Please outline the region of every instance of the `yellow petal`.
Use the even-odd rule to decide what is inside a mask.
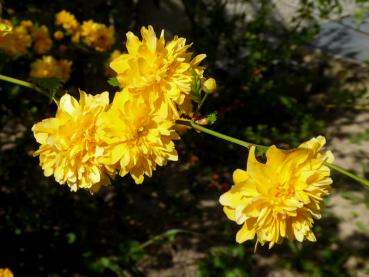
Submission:
[[[236,192],[237,193],[232,192],[232,190],[230,190],[227,192],[222,194],[219,199],[220,204],[224,206],[235,207],[240,204],[242,203],[242,196],[240,193]]]
[[[235,184],[243,182],[245,182],[249,177],[246,171],[240,169],[236,169],[233,174],[233,180]]]
[[[248,229],[247,224],[244,224],[241,229],[237,232],[236,237],[236,242],[241,243],[245,242],[245,241],[254,239],[255,235],[255,229]]]
[[[79,108],[79,104],[78,104],[77,100],[68,94],[65,94],[60,100],[59,104],[61,109],[69,114],[71,114],[72,115],[75,110]]]
[[[235,210],[226,206],[223,209],[224,213],[226,214],[227,218],[233,221],[236,221],[235,214]]]

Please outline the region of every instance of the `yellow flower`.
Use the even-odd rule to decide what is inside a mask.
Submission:
[[[64,33],[60,31],[56,31],[55,33],[54,31],[54,39],[58,41],[63,39],[64,37]]]
[[[233,174],[234,186],[220,197],[220,202],[224,207],[224,211],[228,218],[238,224],[243,225],[236,235],[236,241],[240,243],[257,237],[256,245],[268,243],[270,248],[277,243],[281,243],[284,238],[291,240],[297,240],[301,242],[306,239],[310,241],[316,241],[312,228],[314,220],[321,218],[321,208],[323,197],[329,194],[331,187],[330,169],[323,163],[333,163],[333,156],[330,151],[323,153],[321,149],[325,143],[325,138],[320,136],[304,143],[294,150],[286,151],[271,146],[266,153],[267,162],[264,164],[255,159],[255,146],[250,149],[246,170],[237,169]]]
[[[31,31],[31,35],[34,41],[34,45],[33,47],[34,51],[38,54],[44,54],[48,52],[52,47],[53,43],[49,36],[48,28],[44,25],[43,25],[39,27],[32,27]]]
[[[91,20],[83,22],[81,29],[81,35],[84,39],[84,42],[89,46],[94,47],[96,51],[103,52],[109,50],[115,41],[115,36],[113,27],[108,27],[103,24],[94,22]]]
[[[104,148],[97,143],[96,136],[96,122],[99,115],[106,110],[109,104],[109,96],[107,91],[100,94],[93,96],[81,91],[79,102],[74,98],[68,94],[64,95],[60,100],[58,104],[58,109],[55,117],[46,119],[34,125],[32,129],[37,142],[41,144],[39,149],[33,154],[40,157],[40,164],[46,176],[54,175],[56,181],[61,184],[67,184],[73,192],[80,188],[84,188],[95,192],[103,185],[109,184],[109,175],[107,169],[99,162],[99,158],[103,155]]]
[[[7,268],[0,268],[0,277],[12,277],[14,276],[12,272]]]
[[[61,25],[68,33],[72,34],[79,29],[79,24],[74,15],[67,11],[63,10],[56,14],[55,19],[55,24],[57,25]]]
[[[178,155],[172,140],[179,138],[173,129],[173,122],[165,118],[159,111],[153,110],[146,104],[142,98],[132,100],[127,92],[117,92],[109,112],[103,113],[98,121],[98,136],[107,145],[105,154],[102,159],[102,163],[109,165],[119,170],[119,175],[124,176],[129,173],[137,184],[141,184],[144,179],[144,175],[151,177],[157,165],[164,166],[168,160],[173,161],[178,161]]]
[[[190,114],[190,95],[193,70],[201,77],[203,73],[203,68],[198,65],[206,56],[205,54],[198,55],[192,59],[192,55],[187,49],[192,45],[186,45],[186,39],[175,36],[172,41],[166,42],[164,38],[164,31],[162,31],[158,39],[153,28],[150,25],[148,28],[142,27],[141,30],[142,41],[131,32],[126,33],[127,39],[126,46],[128,53],[122,55],[112,61],[110,65],[113,70],[117,72],[117,77],[122,86],[128,89],[129,93],[137,95],[144,95],[151,98],[150,102],[154,102],[166,105],[177,115],[177,106],[185,105],[179,108],[187,114]]]
[[[61,70],[61,69],[58,62],[54,57],[50,56],[44,56],[42,59],[38,59],[31,64],[31,70],[30,75],[31,77],[42,78],[52,78],[50,77],[61,78],[62,75]]]
[[[9,32],[4,36],[0,36],[0,49],[10,56],[14,56],[23,55],[27,53],[27,48],[31,46],[32,42],[31,36],[29,35],[27,30],[23,27],[22,26],[18,26],[18,27],[13,28],[13,30]]]
[[[65,81],[68,81],[70,74],[72,62],[67,60],[61,60],[59,61],[54,58],[51,56],[45,56],[41,59],[34,61],[31,65],[30,77],[41,78],[52,78],[52,77],[61,79]]]

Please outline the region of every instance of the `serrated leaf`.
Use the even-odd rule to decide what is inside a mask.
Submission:
[[[197,94],[193,92],[192,95],[192,99],[195,103],[199,104],[201,101],[201,96],[200,96]]]
[[[50,77],[52,78],[38,78],[32,77],[31,80],[31,82],[35,84],[39,87],[49,92],[49,98],[52,99],[54,98],[56,94],[60,91],[64,82],[64,81],[58,78]]]
[[[111,78],[109,78],[107,82],[108,82],[108,84],[114,87],[119,87],[119,88],[121,87],[119,82],[117,78],[113,77]]]
[[[217,118],[217,112],[213,112],[209,114],[206,116],[206,117],[210,125],[212,125],[216,122]]]
[[[63,82],[61,79],[52,77],[50,78],[38,78],[32,77],[31,80],[32,82],[42,88],[47,90],[51,90],[55,89],[60,88]]]

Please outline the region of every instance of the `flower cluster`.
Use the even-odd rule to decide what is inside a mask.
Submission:
[[[321,209],[323,197],[329,194],[332,181],[330,177],[330,170],[326,164],[334,162],[332,152],[320,152],[325,143],[325,138],[320,136],[312,139],[302,144],[296,149],[287,151],[271,146],[266,153],[267,163],[261,163],[255,157],[255,146],[250,149],[246,170],[237,169],[233,174],[234,186],[220,197],[220,202],[224,207],[225,214],[231,220],[242,226],[236,237],[236,241],[240,243],[257,237],[256,245],[269,243],[269,248],[282,242],[284,238],[301,241],[306,240],[317,241],[312,231],[313,220],[321,217]]]
[[[114,71],[118,71],[119,80],[125,88],[121,91],[116,93],[110,105],[107,91],[94,96],[81,92],[79,101],[67,94],[60,99],[56,116],[42,121],[34,125],[33,130],[36,139],[41,145],[35,155],[40,157],[40,163],[46,176],[54,175],[57,182],[68,185],[71,189],[86,188],[92,192],[109,183],[109,178],[117,174],[124,176],[130,173],[136,184],[144,182],[144,176],[152,176],[152,172],[159,166],[163,166],[169,161],[178,161],[178,155],[174,143],[179,137],[174,128],[175,121],[183,110],[186,98],[190,105],[191,97],[191,80],[192,72],[196,71],[202,76],[204,69],[198,65],[205,55],[196,56],[193,60],[184,39],[175,37],[171,42],[165,43],[163,31],[158,39],[152,27],[141,29],[143,40],[141,41],[130,32],[127,35],[127,54],[116,53],[112,57],[111,65]],[[49,57],[45,57],[40,63],[52,63]],[[43,66],[35,65],[35,71]]]
[[[61,26],[69,35],[73,35],[79,32],[80,26],[80,25],[75,16],[72,14],[64,10],[61,11],[55,15],[55,23],[57,26]]]
[[[33,49],[36,53],[41,55],[46,53],[49,52],[52,47],[53,43],[50,37],[49,36],[49,32],[47,27],[43,25],[38,27],[37,26],[32,28],[31,31],[31,36],[34,42]]]
[[[192,117],[192,100],[195,100],[196,90],[202,90],[208,95],[216,90],[216,81],[212,78],[204,79],[204,68],[199,63],[205,58],[204,54],[193,56],[184,38],[175,37],[170,41],[165,40],[163,30],[158,38],[153,28],[150,26],[141,28],[141,39],[131,32],[127,32],[126,53],[114,51],[109,59],[112,71],[105,71],[114,76],[123,89],[116,93],[111,104],[107,91],[93,96],[81,91],[79,101],[67,93],[57,103],[58,109],[55,117],[46,119],[34,125],[32,129],[40,148],[33,154],[40,157],[40,164],[46,177],[53,175],[58,183],[68,185],[72,191],[82,188],[95,192],[101,187],[110,183],[110,179],[117,175],[124,176],[130,174],[136,184],[141,184],[146,176],[151,177],[158,166],[164,166],[169,161],[178,161],[178,156],[174,141],[179,139],[178,130],[175,125],[181,116]],[[333,153],[321,151],[326,142],[324,137],[319,136],[304,143],[294,150],[282,150],[273,145],[267,149],[265,163],[258,161],[255,155],[255,145],[250,148],[246,170],[237,169],[233,174],[234,186],[219,198],[227,218],[242,226],[236,236],[236,241],[240,243],[256,238],[256,246],[268,244],[270,248],[286,239],[301,241],[305,240],[316,241],[315,235],[312,231],[314,220],[320,218],[323,197],[329,195],[331,182],[329,165],[333,162]],[[73,16],[63,11],[57,15],[57,23],[72,35],[82,29],[81,36],[100,52],[108,46],[100,41],[97,29],[104,28],[91,21],[84,22],[81,27]],[[32,64],[31,76],[48,77],[55,76],[65,79],[71,65],[64,61],[58,61],[48,56]],[[203,102],[197,100],[199,107]]]
[[[88,46],[94,48],[96,51],[103,52],[110,50],[112,46],[115,42],[115,33],[113,27],[109,27],[104,24],[95,22],[93,20],[83,21],[81,25],[77,20],[75,16],[67,11],[63,10],[56,14],[55,19],[55,23],[57,26],[61,26],[66,36],[70,36],[73,43],[79,43],[80,41],[84,42]],[[61,30],[54,32],[54,37],[58,40],[64,39],[64,34]]]
[[[57,60],[51,56],[45,56],[41,59],[38,59],[31,64],[31,68],[30,75],[31,77],[40,78],[58,78],[64,81],[68,81],[70,77],[71,67],[73,62],[65,59]]]
[[[114,31],[113,27],[107,27],[106,25],[89,20],[84,22],[81,27],[81,35],[84,41],[88,46],[93,47],[97,51],[103,52],[111,48],[115,41]]]
[[[18,23],[12,23],[17,21],[12,18],[12,20],[0,19],[0,51],[12,59],[17,59],[23,56],[25,60],[35,60],[31,63],[30,76],[40,78],[58,78],[64,81],[68,81],[70,77],[72,68],[72,62],[65,58],[72,52],[82,49],[85,51],[91,50],[101,52],[109,51],[115,42],[115,33],[113,27],[109,27],[103,24],[89,20],[79,23],[75,16],[67,11],[63,10],[55,14],[55,25],[48,26],[39,24],[30,20],[22,20]],[[113,70],[106,70],[107,74],[114,75]],[[77,44],[83,47],[74,47]],[[70,39],[68,46],[68,38]]]
[[[8,30],[5,36],[0,36],[0,50],[4,52],[7,56],[20,56],[26,54],[28,49],[32,44],[32,38],[28,29],[22,26],[23,25],[18,26],[14,26],[8,21]]]
[[[0,36],[0,49],[9,56],[21,56],[27,53],[28,49],[32,46],[35,53],[38,54],[44,54],[50,51],[53,45],[53,43],[49,35],[48,27],[44,25],[38,26],[34,26],[32,22],[28,20],[24,20],[20,22],[19,26],[15,26],[9,21],[6,22],[7,31],[6,36]]]

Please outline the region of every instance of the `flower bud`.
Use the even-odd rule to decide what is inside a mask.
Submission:
[[[208,94],[209,94],[213,93],[216,89],[217,85],[216,86],[216,82],[214,78],[209,78],[203,82],[202,87],[203,91]]]
[[[60,31],[56,31],[54,34],[55,41],[56,40],[62,40],[64,37],[64,33]]]

